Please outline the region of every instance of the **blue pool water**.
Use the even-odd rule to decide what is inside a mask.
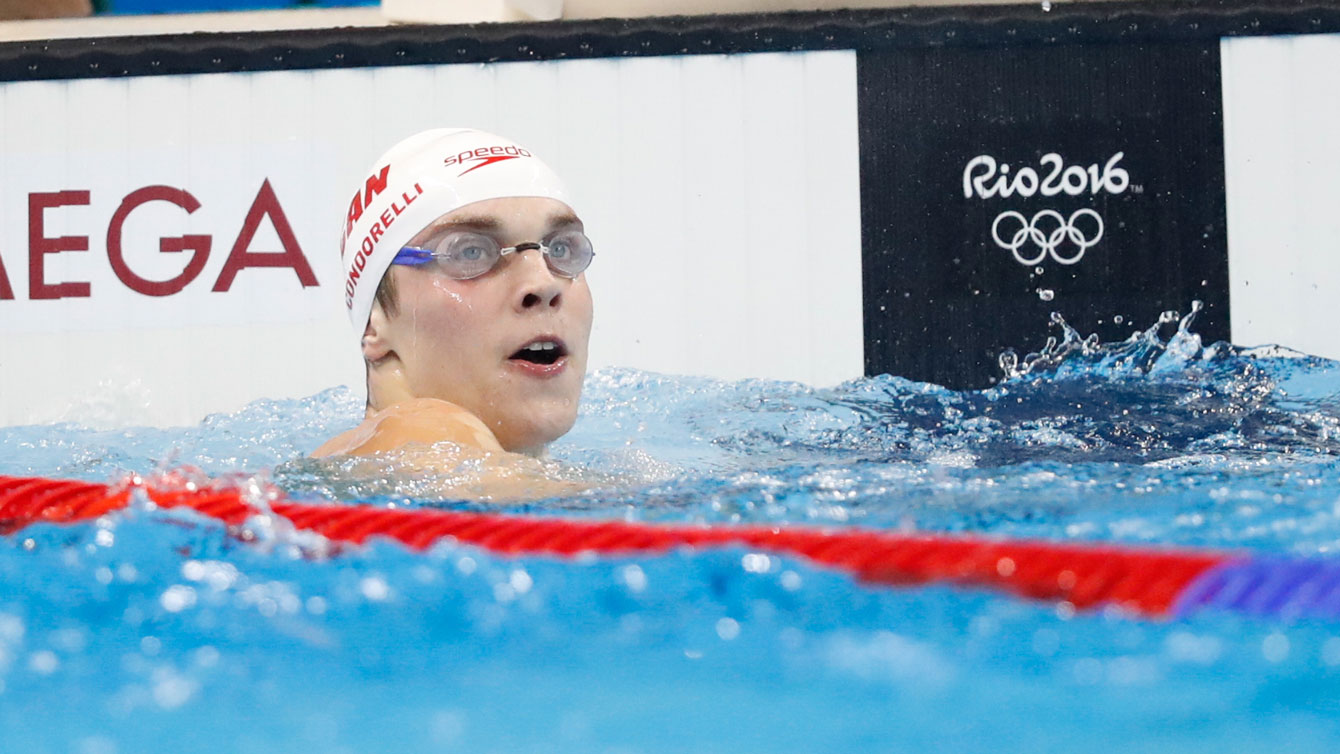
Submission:
[[[123,515],[77,526],[36,526],[0,540],[0,751],[105,754],[156,750],[270,752],[313,746],[324,752],[1185,751],[1335,751],[1340,744],[1340,625],[1207,614],[1162,624],[1110,612],[1079,614],[972,589],[874,589],[796,559],[730,549],[619,559],[504,558],[466,547],[442,546],[420,555],[386,543],[331,552],[316,538],[261,528],[256,544],[243,544],[211,520],[141,507]],[[579,495],[522,504],[521,513],[661,522],[768,522],[956,532],[1054,540],[1159,544],[1326,557],[1340,542],[1340,363],[1274,350],[1207,345],[1171,320],[1118,345],[1086,342],[1061,325],[1050,347],[1006,365],[1013,376],[991,390],[965,393],[891,377],[858,380],[826,390],[770,381],[720,382],[615,369],[592,375],[578,427],[555,446],[548,474],[594,485]],[[260,402],[189,428],[12,427],[0,429],[0,474],[110,480],[125,472],[194,465],[213,475],[258,474],[294,495],[461,509],[482,505],[436,497],[433,475],[388,476],[378,464],[318,463],[300,457],[358,416],[360,396],[335,389],[303,400]]]

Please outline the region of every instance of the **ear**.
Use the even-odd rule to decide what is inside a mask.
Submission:
[[[365,360],[371,363],[377,363],[393,352],[388,337],[390,331],[389,322],[381,306],[378,302],[373,307],[361,341],[362,352]]]

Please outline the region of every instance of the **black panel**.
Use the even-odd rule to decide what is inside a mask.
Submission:
[[[1153,323],[1162,310],[1187,310],[1193,298],[1207,302],[1196,329],[1208,340],[1227,339],[1229,331],[1220,65],[1217,42],[948,48],[858,53],[866,372],[889,373],[956,387],[981,387],[999,378],[998,355],[1003,349],[1036,350],[1050,312],[1059,310],[1079,331],[1115,341]],[[996,160],[995,176],[1025,190],[1003,197],[985,164],[966,170],[979,155]],[[1070,188],[1047,197],[1052,173],[1068,177]],[[1075,235],[1061,229],[1060,219],[1073,224]]]
[[[1326,2],[1220,0],[1216,2],[1059,2],[1041,3],[789,13],[440,26],[408,25],[368,28],[48,40],[0,44],[0,81],[397,65],[832,49],[880,50],[1008,44],[1068,45],[1078,43],[1214,40],[1222,36],[1340,32],[1340,7]]]

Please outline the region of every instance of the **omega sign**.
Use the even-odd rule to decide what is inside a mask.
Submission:
[[[963,172],[964,197],[982,199],[1020,197],[1093,196],[1103,192],[1119,196],[1131,187],[1129,173],[1118,165],[1125,154],[1118,151],[1102,165],[1067,165],[1059,154],[1052,152],[1041,156],[1038,170],[1028,165],[1016,170],[988,155],[979,155],[968,161]],[[1060,264],[1071,265],[1080,261],[1088,250],[1102,240],[1106,228],[1102,217],[1095,209],[1083,207],[1066,214],[1054,208],[1041,209],[1030,216],[1016,210],[1006,209],[997,215],[990,228],[991,239],[1000,247],[1010,252],[1021,265],[1035,266],[1048,257]]]

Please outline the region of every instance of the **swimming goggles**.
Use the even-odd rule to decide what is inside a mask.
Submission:
[[[452,231],[429,241],[428,248],[405,246],[393,260],[393,264],[419,266],[435,261],[442,272],[453,279],[466,280],[479,277],[493,270],[506,254],[531,250],[540,251],[551,271],[558,276],[574,279],[588,267],[594,256],[592,243],[580,230],[568,230],[557,233],[546,242],[528,242],[506,247],[488,235],[469,231]]]

